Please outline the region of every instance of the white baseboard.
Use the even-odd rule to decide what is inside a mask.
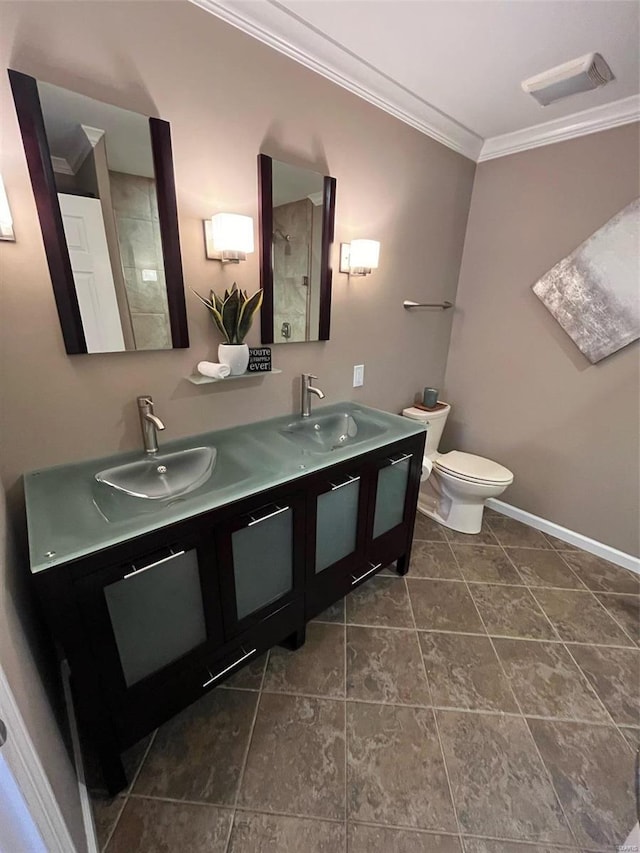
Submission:
[[[486,507],[521,522],[604,559],[636,573],[640,574],[640,558],[626,553],[557,524],[499,500],[493,498],[486,500]]]

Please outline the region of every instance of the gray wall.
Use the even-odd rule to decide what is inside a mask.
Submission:
[[[36,657],[41,647],[40,626],[35,624],[24,565],[18,556],[15,540],[7,520],[4,490],[0,482],[0,668],[4,673],[42,766],[53,789],[61,811],[79,853],[86,850],[77,783],[72,765],[61,737],[38,671]]]
[[[639,342],[592,366],[530,290],[533,283],[639,194],[639,125],[635,124],[479,164],[475,179],[445,383],[446,399],[454,405],[445,436],[446,445],[488,456],[512,469],[516,480],[502,498],[508,502],[629,553],[638,554],[639,482]]]
[[[260,151],[337,177],[337,209],[331,341],[274,346],[273,362],[284,374],[222,387],[194,387],[184,380],[200,359],[215,359],[220,338],[200,302],[187,290],[190,350],[67,357],[64,351],[20,136],[6,77],[0,80],[0,107],[4,116],[1,165],[14,215],[17,244],[1,247],[4,285],[0,315],[0,350],[3,368],[0,402],[4,413],[2,475],[10,491],[24,470],[141,446],[134,397],[149,392],[167,426],[163,440],[289,412],[298,406],[298,375],[305,370],[316,373],[329,402],[350,398],[394,411],[411,402],[417,389],[443,379],[450,330],[451,314],[410,314],[402,309],[402,299],[454,299],[475,164],[187,3],[77,3],[5,3],[0,40],[2,63],[65,87],[145,113],[154,113],[171,122],[182,254],[186,285],[204,293],[233,284],[253,292],[259,284],[258,252],[238,266],[205,260],[202,220],[220,210],[257,215],[257,155]],[[349,280],[338,272],[339,240],[368,237],[381,240],[381,268],[369,277]],[[365,387],[352,389],[353,364],[365,363]],[[259,328],[255,323],[248,343],[259,343]]]
[[[65,354],[24,154],[6,74],[0,76],[0,111],[3,117],[0,162],[14,216],[17,243],[0,245],[0,472],[10,496],[15,519],[21,518],[21,474],[26,470],[141,446],[135,399],[138,394],[151,393],[167,428],[163,440],[294,411],[298,404],[298,375],[305,370],[317,373],[329,402],[350,398],[394,411],[406,405],[423,385],[442,381],[450,332],[451,315],[410,315],[401,308],[403,297],[429,301],[455,296],[475,164],[187,3],[0,3],[0,64],[99,99],[171,121],[182,254],[186,284],[203,293],[237,284],[253,293],[259,283],[258,252],[243,264],[225,267],[205,259],[202,220],[221,210],[257,216],[257,155],[259,151],[337,177],[337,210],[331,342],[274,347],[273,362],[284,374],[243,383],[195,388],[184,379],[201,359],[216,359],[219,338],[204,308],[186,291],[191,349],[153,353],[126,353],[69,357]],[[24,697],[32,694],[40,733],[39,750],[71,825],[77,829],[79,818],[70,771],[45,706],[41,686],[24,643],[13,657],[6,658],[3,640],[1,661],[11,678],[24,680]],[[373,276],[350,281],[338,273],[339,240],[369,236],[382,242],[381,267]],[[351,389],[354,363],[366,364],[366,383],[363,389]],[[6,624],[16,643],[23,643],[15,620]],[[258,324],[249,336],[249,344],[259,343]],[[20,619],[29,619],[29,608],[21,605]]]

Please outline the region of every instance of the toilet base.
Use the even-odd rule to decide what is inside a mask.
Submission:
[[[482,483],[465,481],[448,476],[442,472],[433,470],[428,479],[421,484],[418,501],[418,510],[447,528],[466,534],[477,534],[481,531],[485,501],[491,497],[496,497],[503,493],[508,484]]]
[[[458,532],[469,534],[477,534],[481,531],[484,507],[484,503],[471,505],[459,506],[451,506],[449,514],[445,517],[438,512],[436,508],[430,506],[419,499],[417,508],[424,515],[431,518],[443,526]],[[450,511],[455,509],[455,512]]]

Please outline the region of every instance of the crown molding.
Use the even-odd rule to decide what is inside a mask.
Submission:
[[[52,166],[55,173],[69,175],[73,175],[75,174],[73,170],[69,164],[66,158],[58,156],[52,155],[50,159],[51,159]]]
[[[493,159],[527,150],[583,136],[640,120],[640,95],[635,95],[623,99],[528,128],[486,139],[477,162]]]
[[[275,0],[189,0],[194,4],[275,50],[379,108],[426,135],[474,161],[479,162],[582,136],[640,120],[640,95],[636,95],[525,129],[484,139],[423,99],[308,23]]]
[[[482,138],[413,93],[304,21],[276,2],[261,0],[236,3],[231,0],[189,0],[194,4],[277,51],[397,118],[435,140],[475,161],[479,155],[483,142]]]

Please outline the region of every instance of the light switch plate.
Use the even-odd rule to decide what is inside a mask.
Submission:
[[[364,385],[364,364],[359,365],[354,365],[353,372],[353,387],[359,387]]]
[[[350,243],[340,243],[340,254],[339,271],[342,273],[350,274]]]

